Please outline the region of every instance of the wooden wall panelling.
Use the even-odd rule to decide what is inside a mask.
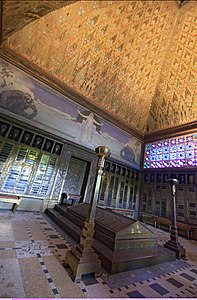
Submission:
[[[143,212],[168,218],[171,219],[171,193],[170,188],[167,182],[168,178],[176,178],[179,180],[179,184],[177,188],[176,200],[177,202],[177,221],[182,223],[186,223],[197,226],[197,188],[196,184],[197,180],[197,174],[195,170],[185,170],[164,170],[144,171],[142,175],[143,180],[142,181],[141,189],[140,212],[143,213]]]
[[[137,172],[124,166],[122,166],[116,163],[106,161],[105,166],[104,175],[102,180],[100,192],[99,197],[98,204],[102,206],[107,207],[123,209],[130,209],[136,211],[135,216],[139,215],[138,214],[139,194],[139,172]]]

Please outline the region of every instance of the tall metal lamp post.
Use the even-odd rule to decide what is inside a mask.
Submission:
[[[185,250],[182,245],[178,242],[178,234],[176,216],[176,187],[178,186],[179,182],[177,179],[169,179],[168,182],[170,186],[171,192],[171,221],[172,223],[170,231],[170,240],[166,242],[163,246],[175,252],[176,254],[176,258],[180,259],[183,256],[185,256]]]
[[[97,174],[93,192],[93,196],[90,202],[88,214],[87,218],[84,224],[80,238],[80,243],[74,248],[67,252],[65,259],[65,264],[69,265],[72,271],[73,280],[77,281],[81,280],[81,276],[87,274],[94,273],[96,277],[100,275],[101,262],[98,256],[92,248],[93,242],[94,231],[95,223],[96,209],[99,191],[102,177],[105,159],[110,156],[110,150],[104,146],[100,146],[95,149],[96,154],[99,158],[97,168]]]

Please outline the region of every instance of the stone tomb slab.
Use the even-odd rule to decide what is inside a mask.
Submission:
[[[101,260],[104,267],[110,274],[148,266],[173,260],[175,259],[175,253],[158,245],[153,232],[140,222],[131,219],[111,211],[112,210],[97,207],[96,213],[94,242],[93,247]],[[87,219],[89,207],[88,203],[84,203],[69,207],[65,211],[65,208],[61,210],[58,206],[58,211],[61,215],[61,220],[65,213],[65,218],[69,220],[69,222],[73,222],[73,228],[78,227],[81,233],[82,225],[79,228],[79,224],[81,224]],[[75,220],[80,220],[82,221],[76,224]],[[72,230],[72,225],[69,229]]]

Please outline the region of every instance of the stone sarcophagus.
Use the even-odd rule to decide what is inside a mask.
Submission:
[[[154,236],[153,232],[146,227],[143,223],[131,219],[111,211],[112,210],[97,207],[96,211],[95,228],[93,247],[102,262],[103,267],[111,274],[115,273],[148,266],[167,261],[174,260],[175,256],[173,252],[158,245],[157,241]],[[61,215],[61,222],[58,224],[79,243],[80,236],[82,232],[82,228],[88,214],[89,205],[86,203],[76,205],[66,208],[64,207],[56,206],[54,212],[49,212],[51,216],[56,215],[57,224],[57,210]],[[65,219],[65,225],[61,226],[63,223],[63,219]]]

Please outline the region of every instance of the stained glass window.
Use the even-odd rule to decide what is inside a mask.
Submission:
[[[197,134],[192,134],[190,135],[180,136],[175,138],[149,143],[147,143],[145,147],[144,164],[144,168],[155,168],[182,167],[186,167],[190,166],[192,167],[197,166]]]

